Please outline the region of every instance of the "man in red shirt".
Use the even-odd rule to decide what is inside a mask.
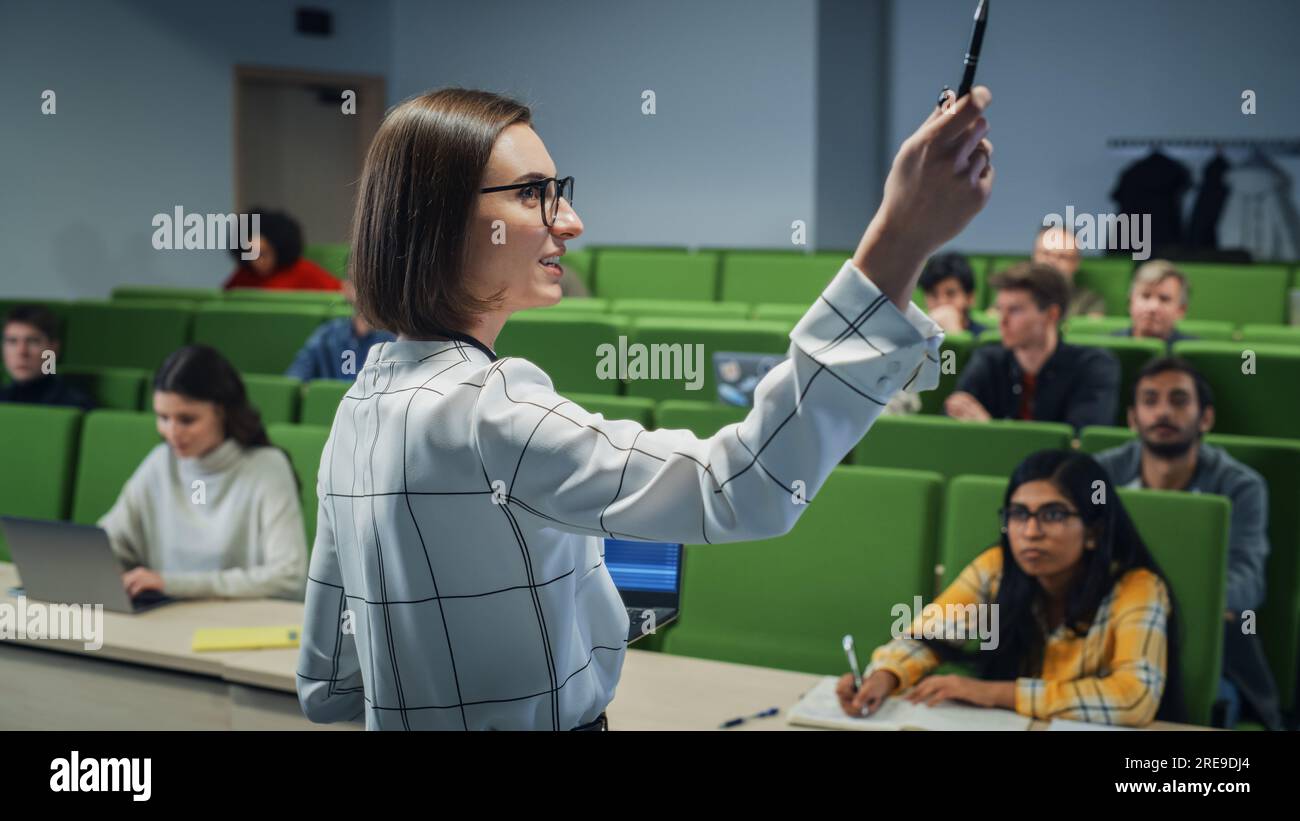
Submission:
[[[342,283],[322,267],[302,257],[303,244],[301,228],[295,220],[286,213],[254,208],[250,212],[259,214],[260,232],[251,239],[251,250],[255,255],[253,259],[245,260],[241,258],[242,249],[236,248],[230,251],[240,265],[223,286],[227,290],[234,288],[252,288],[337,291],[342,289]]]

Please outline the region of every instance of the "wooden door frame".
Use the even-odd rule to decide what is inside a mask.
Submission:
[[[356,117],[360,126],[362,139],[358,141],[357,167],[362,168],[371,140],[378,129],[387,107],[386,94],[386,78],[382,75],[325,72],[299,69],[289,69],[265,66],[235,65],[234,70],[232,132],[234,214],[237,213],[243,199],[242,182],[242,166],[240,156],[240,134],[242,98],[242,85],[245,80],[269,80],[299,84],[316,84],[356,90]]]

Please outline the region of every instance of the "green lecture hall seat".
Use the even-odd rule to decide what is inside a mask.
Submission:
[[[921,413],[928,415],[942,415],[944,401],[956,388],[958,377],[968,361],[977,343],[967,330],[951,333],[946,333],[940,349],[940,373],[937,388],[919,393],[921,401]],[[987,337],[987,333],[981,335],[981,342]]]
[[[657,427],[664,429],[682,429],[689,430],[701,439],[711,437],[727,425],[742,421],[747,415],[750,409],[713,402],[687,400],[664,400],[657,405],[656,412]]]
[[[1236,338],[1238,332],[1237,327],[1233,322],[1221,320],[1193,320],[1185,319],[1177,323],[1176,328],[1180,331],[1198,338],[1213,341],[1230,341]]]
[[[325,380],[310,380],[304,383],[300,419],[302,424],[332,427],[335,415],[342,398],[354,383],[348,380],[323,379]]]
[[[110,295],[110,301],[128,300],[171,301],[182,301],[197,303],[220,300],[223,292],[220,288],[140,285],[125,285],[112,288]]]
[[[295,377],[263,374],[244,374],[242,377],[250,403],[257,409],[264,425],[280,423],[294,423],[298,421],[299,403],[303,383]]]
[[[137,368],[83,367],[69,365],[58,369],[59,374],[92,398],[96,408],[132,411],[144,409],[152,411],[152,395],[146,396],[147,386],[152,383],[153,371]]]
[[[1190,721],[1208,725],[1216,695],[1221,665],[1229,505],[1222,497],[1157,491],[1120,489],[1121,499],[1160,567],[1168,577],[1179,608],[1183,685]],[[938,574],[941,588],[952,582],[966,565],[987,548],[999,543],[999,524],[996,511],[1001,506],[1007,483],[1005,478],[985,476],[959,476],[949,483]]]
[[[861,440],[852,453],[853,464],[870,467],[903,468],[932,471],[949,478],[962,474],[977,473],[1009,475],[1026,456],[1039,450],[1069,448],[1072,436],[1071,426],[1061,423],[998,420],[976,423],[939,416],[891,416],[879,416],[868,435]]]
[[[564,397],[590,413],[600,414],[607,420],[634,420],[649,430],[654,427],[655,404],[652,400],[638,397],[580,393],[565,393]],[[559,413],[563,413],[566,406],[562,405],[555,410]]]
[[[1300,325],[1287,326],[1247,323],[1241,327],[1241,338],[1243,342],[1250,344],[1260,343],[1274,345],[1288,345],[1300,347]]]
[[[93,524],[112,507],[125,483],[152,449],[162,442],[152,413],[105,410],[96,410],[86,415],[82,427],[73,498],[72,521],[83,524]]]
[[[941,477],[929,472],[837,467],[789,534],[753,542],[687,546],[684,568],[680,621],[661,631],[664,652],[831,675],[843,673],[845,663],[840,638],[850,632],[857,638],[863,663],[871,648],[890,639],[891,607],[929,591],[942,489]]]
[[[725,254],[722,260],[720,300],[725,301],[756,303],[780,303],[802,305],[806,311],[831,282],[843,261],[813,255],[797,256],[752,253]]]
[[[1300,684],[1300,506],[1295,503],[1300,497],[1300,440],[1210,433],[1204,441],[1225,449],[1233,457],[1259,472],[1268,484],[1269,537],[1270,553],[1266,570],[1267,585],[1264,605],[1259,613],[1258,630],[1277,683],[1283,712],[1294,717],[1297,705],[1297,688]],[[1093,453],[1125,444],[1134,438],[1132,430],[1116,427],[1090,427],[1083,430],[1079,445],[1084,452]]]
[[[202,304],[195,312],[193,341],[215,347],[242,373],[282,374],[316,327],[326,319],[326,307],[300,304],[267,304],[255,302],[239,303],[219,302]]]
[[[716,298],[718,258],[714,253],[699,253],[643,252],[608,250],[600,253],[596,272],[595,283],[597,295],[607,299],[667,299],[710,302]]]
[[[1231,321],[1237,323],[1265,323],[1282,324],[1286,322],[1286,296],[1288,275],[1285,265],[1238,265],[1215,263],[1178,263],[1178,268],[1187,278],[1190,288],[1190,301],[1187,315],[1188,319],[1210,319]]]
[[[1223,433],[1290,438],[1300,437],[1300,425],[1297,421],[1296,409],[1300,404],[1300,347],[1243,342],[1181,341],[1174,344],[1175,354],[1188,360],[1207,380],[1213,389],[1215,401],[1215,430]]]
[[[267,426],[268,437],[273,445],[283,448],[289,457],[300,486],[300,497],[309,555],[314,545],[318,510],[317,479],[323,451],[330,432],[330,428],[316,425],[276,424]]]
[[[0,515],[52,520],[66,518],[69,509],[78,443],[78,435],[83,418],[80,409],[4,403],[0,405],[0,452],[4,453],[7,469],[0,472]],[[11,561],[4,535],[0,531],[0,561]]]
[[[618,315],[525,315],[521,312],[505,323],[498,337],[494,351],[501,357],[513,356],[524,358],[540,367],[552,380],[556,391],[616,395],[621,391],[618,379],[601,379],[597,368],[600,346],[608,343],[617,352],[620,335],[627,335],[627,319]]]
[[[675,399],[709,401],[717,397],[712,355],[716,352],[747,352],[784,355],[791,344],[784,323],[753,320],[709,320],[644,317],[633,320],[632,336],[628,348],[629,377],[625,387],[628,395],[649,397],[656,400]],[[644,363],[656,362],[659,378],[632,378],[634,344],[645,345]],[[702,353],[697,362],[694,345],[702,345]],[[698,366],[699,373],[691,372],[688,380],[688,369]],[[655,345],[677,346],[670,348],[654,348]],[[664,373],[666,367],[674,372]]]
[[[84,367],[115,367],[144,369],[153,373],[171,352],[185,345],[189,337],[193,314],[193,303],[183,301],[153,302],[83,300],[70,303],[64,334],[63,360],[69,364]]]
[[[1118,257],[1083,257],[1075,277],[1076,285],[1094,291],[1102,297],[1105,303],[1105,312],[1107,316],[1128,316],[1129,289],[1133,271],[1136,264],[1128,255]]]
[[[620,299],[614,301],[610,307],[610,312],[634,318],[645,317],[657,317],[691,319],[729,319],[744,320],[750,316],[750,307],[748,303],[707,302],[661,299]]]
[[[334,307],[349,304],[341,291],[301,290],[254,288],[236,288],[224,292],[224,300],[233,303],[255,302],[273,304],[304,304],[314,306],[319,305]]]
[[[537,307],[525,309],[513,316],[520,316],[575,314],[600,315],[608,312],[610,303],[608,299],[589,297],[566,297],[562,298],[560,302],[553,306]]]
[[[347,278],[347,263],[350,249],[348,243],[319,243],[306,245],[303,250],[303,257],[317,264],[341,280]]]

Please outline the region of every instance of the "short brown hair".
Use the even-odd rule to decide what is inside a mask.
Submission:
[[[465,330],[475,315],[497,307],[501,294],[480,298],[472,294],[464,277],[469,229],[484,172],[497,138],[505,128],[516,123],[531,124],[531,109],[513,100],[490,92],[451,87],[425,93],[399,104],[387,114],[367,152],[353,219],[353,241],[347,270],[356,287],[356,310],[372,325],[418,339],[439,335],[439,329]]]
[[[1071,288],[1064,275],[1053,266],[1043,263],[1021,262],[991,277],[988,284],[993,288],[999,290],[1023,290],[1029,292],[1040,310],[1046,310],[1052,305],[1057,305],[1063,319],[1069,302]]]
[[[12,323],[26,324],[35,328],[52,343],[60,342],[60,325],[58,317],[45,306],[34,304],[21,304],[14,306],[8,311],[0,325],[0,331]]]

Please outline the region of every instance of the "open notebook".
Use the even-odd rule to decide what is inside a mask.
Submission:
[[[791,724],[836,729],[859,730],[936,730],[1019,731],[1028,730],[1032,719],[1008,710],[983,708],[947,702],[931,707],[915,705],[899,697],[888,698],[877,712],[866,718],[850,717],[843,712],[835,693],[836,677],[825,677],[789,711],[787,721]]]

